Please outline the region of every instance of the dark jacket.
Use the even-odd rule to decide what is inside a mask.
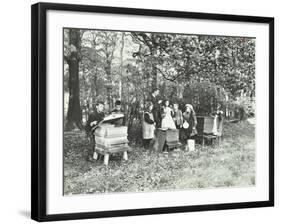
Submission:
[[[159,96],[154,97],[151,93],[147,100],[152,102],[153,106],[152,112],[153,114],[154,120],[156,123],[156,127],[159,128],[161,127],[161,122],[162,118],[161,117],[160,104],[157,102],[160,100]]]
[[[112,110],[111,113],[112,114],[124,114],[124,117],[122,118],[121,118],[114,120],[113,124],[116,126],[120,126],[125,125],[125,113],[122,111],[124,110],[117,110],[116,108]]]
[[[194,127],[195,129],[196,130],[197,123],[197,119],[196,115],[194,111],[190,111],[192,112],[189,114],[185,112],[183,114],[183,120],[188,122],[189,124],[188,130],[187,128],[186,131],[186,136],[187,134],[186,138],[189,138],[193,130]],[[198,131],[194,131],[196,132]]]
[[[104,112],[98,112],[95,110],[94,112],[90,114],[87,122],[86,127],[85,129],[87,133],[91,132],[91,129],[96,125],[92,126],[90,124],[92,123],[90,122],[97,121],[97,124],[104,119],[105,115]]]
[[[152,112],[147,112],[145,113],[144,114],[144,121],[149,124],[154,124],[154,120],[152,120],[150,114]]]
[[[158,104],[159,98],[160,100],[159,96],[154,97],[151,93],[150,95],[147,100],[147,101],[151,101],[153,105],[153,109],[160,109],[160,104]]]
[[[197,123],[197,119],[196,115],[194,111],[193,111],[189,114],[188,115],[185,111],[182,115],[183,115],[183,120],[188,122],[190,126],[189,126],[192,130],[194,126],[196,129]]]
[[[173,117],[174,123],[175,121],[176,126],[182,126],[183,124],[183,116],[182,111],[178,109],[177,111],[174,111]]]

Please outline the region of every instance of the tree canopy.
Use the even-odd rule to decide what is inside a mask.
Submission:
[[[247,37],[238,37],[158,33],[138,32],[128,32],[96,30],[83,30],[66,28],[64,32],[64,90],[69,93],[67,120],[81,120],[81,116],[78,111],[86,105],[91,108],[94,103],[99,100],[105,101],[107,108],[112,108],[115,101],[120,98],[125,105],[129,105],[133,102],[138,102],[141,106],[153,88],[158,87],[161,91],[162,97],[185,103],[192,103],[203,112],[208,112],[218,104],[226,100],[236,100],[242,96],[254,97],[255,93],[255,38]],[[76,117],[70,112],[75,108]],[[202,105],[206,101],[210,104]],[[207,100],[202,101],[205,96]],[[208,105],[208,110],[204,107]]]

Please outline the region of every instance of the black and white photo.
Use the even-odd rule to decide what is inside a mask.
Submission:
[[[68,28],[63,28],[64,50],[64,179],[64,195],[79,194],[152,191],[232,187],[255,187],[255,37],[249,37],[139,32]]]

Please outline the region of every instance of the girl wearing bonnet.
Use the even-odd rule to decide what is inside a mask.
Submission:
[[[197,127],[197,120],[195,112],[193,106],[190,104],[186,104],[185,107],[185,109],[183,113],[183,118],[184,122],[183,124],[184,134],[184,138],[185,140],[189,139],[195,135],[197,134],[196,125]]]

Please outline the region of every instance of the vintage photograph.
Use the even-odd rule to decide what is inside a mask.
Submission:
[[[201,35],[184,33],[163,33],[140,31],[128,31],[67,28],[63,30],[63,48],[64,134],[63,145],[64,195],[100,194],[105,193],[167,191],[198,189],[241,187],[250,187],[255,186],[255,60],[255,37]]]

